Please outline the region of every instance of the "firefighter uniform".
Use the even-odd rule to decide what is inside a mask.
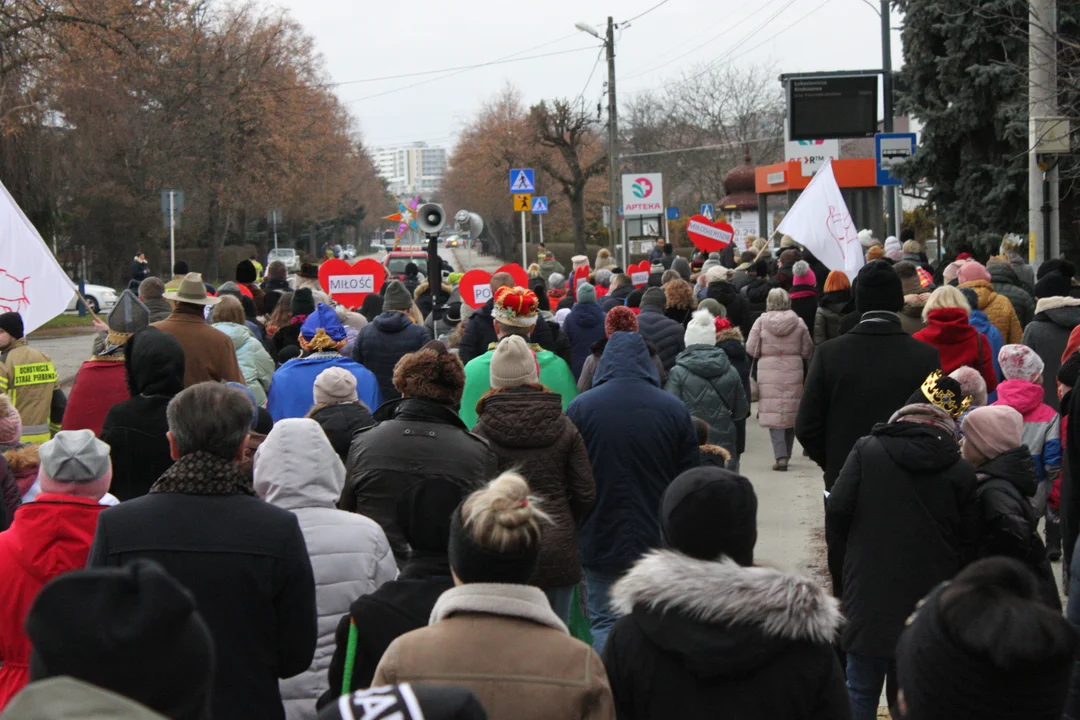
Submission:
[[[55,366],[47,355],[29,346],[25,338],[20,338],[10,345],[0,360],[0,390],[7,394],[20,415],[23,429],[22,442],[40,444],[50,439],[53,433],[59,430],[59,422],[50,423],[54,390],[59,387],[59,380]]]

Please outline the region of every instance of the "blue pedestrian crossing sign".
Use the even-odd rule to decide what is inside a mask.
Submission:
[[[704,216],[710,220],[714,220],[714,206],[711,204],[701,204],[700,214]]]
[[[548,214],[548,201],[546,196],[536,196],[533,201],[531,211],[532,214]]]
[[[666,207],[666,220],[678,220],[680,216],[680,209],[676,206]]]
[[[509,174],[510,190],[511,194],[518,194],[533,193],[535,190],[535,179],[534,170],[530,168],[520,168],[518,169],[511,169]]]

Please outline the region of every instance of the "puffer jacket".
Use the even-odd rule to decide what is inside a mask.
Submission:
[[[733,283],[722,281],[716,281],[708,284],[706,297],[719,301],[725,308],[728,320],[746,336],[752,325],[749,304],[746,298],[738,291]]]
[[[962,284],[960,288],[972,288],[979,297],[979,309],[986,313],[993,325],[999,329],[1006,344],[1018,344],[1022,342],[1023,336],[1023,329],[1011,302],[1006,296],[997,293],[989,281],[977,280]]]
[[[809,360],[813,352],[813,344],[806,326],[792,310],[768,312],[761,316],[752,329],[746,345],[748,354],[757,361],[757,380],[759,388],[759,421],[761,426],[767,428],[794,428],[803,392],[804,378],[804,361]]]
[[[545,527],[541,543],[538,568],[530,583],[545,589],[576,585],[582,578],[577,544],[577,531],[595,503],[596,487],[584,442],[578,430],[562,411],[560,396],[537,385],[494,391],[485,396],[478,405],[479,419],[472,432],[486,439],[497,458],[499,472],[515,469],[525,477],[532,493],[541,500],[543,509],[552,519],[552,524]]]
[[[854,310],[854,302],[850,290],[846,289],[823,294],[819,299],[819,306],[815,316],[813,332],[813,338],[815,345],[819,345],[840,335],[840,323],[843,316]]]
[[[1070,335],[1076,327],[1080,325],[1080,300],[1063,297],[1051,297],[1038,300],[1034,317],[1025,330],[1022,343],[1035,351],[1044,362],[1043,383],[1045,403],[1055,409],[1060,408],[1057,390],[1057,374],[1064,359]]]
[[[684,337],[685,329],[681,324],[669,318],[660,310],[653,308],[643,308],[638,317],[639,333],[646,342],[653,345],[666,371],[670,372],[675,364],[678,354],[685,349]]]
[[[1020,279],[1012,266],[1004,263],[993,263],[986,267],[990,275],[993,288],[998,293],[1007,297],[1012,304],[1022,327],[1026,328],[1035,315],[1035,301],[1032,294],[1033,288],[1024,284]]]
[[[343,463],[347,463],[353,436],[360,430],[372,426],[374,421],[368,408],[361,402],[350,402],[331,405],[320,405],[312,408],[307,416],[319,423],[334,449]]]
[[[374,374],[378,382],[383,402],[399,398],[401,395],[393,385],[393,370],[397,363],[404,355],[418,350],[432,338],[424,326],[416,324],[407,316],[399,312],[383,312],[360,331],[355,342],[352,356],[354,360],[364,366]]]
[[[719,718],[745,720],[846,720],[851,715],[842,669],[832,646],[843,620],[835,599],[811,580],[764,567],[741,567],[727,557],[712,561],[695,559],[671,550],[656,550],[640,559],[612,589],[612,606],[619,616],[605,646],[604,660],[620,720],[715,720]]]
[[[595,303],[577,303],[563,322],[561,329],[567,336],[570,342],[572,361],[570,365],[576,382],[580,378],[584,364],[591,353],[592,344],[605,337],[605,312]]]
[[[976,469],[977,484],[976,493],[979,501],[980,523],[978,558],[997,556],[1012,557],[1024,563],[1038,578],[1044,601],[1059,611],[1061,606],[1054,577],[1046,554],[1046,548],[1037,530],[1039,521],[1031,502],[1036,492],[1035,466],[1026,447],[1020,446],[987,461]]]
[[[1023,380],[1016,379],[1003,382],[998,386],[998,400],[993,404],[1012,407],[1022,415],[1024,421],[1022,441],[1030,452],[1035,466],[1035,475],[1038,483],[1048,479],[1052,483],[1056,481],[1061,472],[1062,460],[1062,450],[1060,420],[1059,414],[1043,402],[1043,386]]]
[[[345,469],[317,423],[309,419],[285,419],[277,424],[256,452],[254,466],[254,489],[267,503],[291,512],[297,517],[310,558],[315,582],[318,617],[318,635],[313,662],[307,671],[280,681],[280,690],[288,720],[316,719],[315,701],[328,689],[327,672],[335,646],[334,633],[340,617],[348,612],[354,598],[370,593],[397,576],[397,567],[387,538],[377,523],[361,515],[336,509],[335,504],[345,483]]]
[[[230,336],[245,383],[254,395],[258,406],[265,406],[267,395],[276,366],[269,354],[259,341],[255,338],[247,326],[229,322],[220,322],[211,326]]]
[[[733,365],[724,350],[716,346],[692,345],[678,355],[675,366],[669,374],[665,389],[681,400],[693,416],[706,421],[710,426],[708,439],[710,444],[718,445],[733,453],[737,452],[737,435],[735,421],[746,418],[750,406],[738,371]]]
[[[586,359],[581,375],[577,383],[577,389],[579,394],[592,388],[594,376],[609,338],[605,337],[593,343],[590,356]],[[657,370],[662,385],[666,380],[667,372],[653,345],[646,340],[646,345],[650,353],[650,357]]]
[[[452,482],[466,493],[472,492],[496,476],[496,459],[485,440],[468,431],[461,419],[449,406],[421,398],[404,398],[385,402],[374,414],[375,426],[361,430],[354,437],[347,467],[347,481],[338,504],[341,509],[362,514],[378,522],[386,533],[399,564],[408,558],[408,543],[397,522],[397,503],[401,496],[412,486],[429,477],[440,477]]]

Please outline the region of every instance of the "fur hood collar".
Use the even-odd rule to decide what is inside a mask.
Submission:
[[[1036,306],[1036,314],[1064,307],[1073,307],[1080,306],[1080,299],[1070,297],[1056,296],[1039,299]]]
[[[700,623],[730,625],[754,625],[767,637],[791,641],[832,643],[843,621],[838,600],[830,596],[816,583],[811,580],[763,567],[742,567],[728,558],[712,561],[697,560],[672,550],[654,550],[640,559],[612,590],[612,608],[620,615],[629,615],[637,605],[649,610],[673,610]]]
[[[746,343],[739,327],[732,327],[721,331],[716,334],[716,342],[719,343],[728,340],[736,340],[741,343]]]

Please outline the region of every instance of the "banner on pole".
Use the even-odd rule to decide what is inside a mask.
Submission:
[[[777,229],[779,233],[791,236],[795,241],[806,248],[831,270],[843,270],[852,282],[865,262],[862,249],[855,226],[835,178],[830,157],[824,164],[788,212]]]
[[[75,285],[60,266],[35,228],[15,202],[5,187],[0,182],[0,272],[0,312],[18,312],[22,316],[25,334],[28,334],[65,311],[76,290]]]

